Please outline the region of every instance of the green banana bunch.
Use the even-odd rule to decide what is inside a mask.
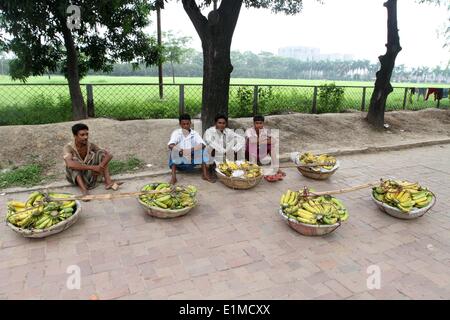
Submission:
[[[33,192],[29,197],[23,208],[20,210],[15,209],[15,211],[9,208],[7,215],[7,221],[16,226],[23,229],[44,229],[54,225],[72,216],[76,209],[76,201],[49,201],[47,197],[43,194],[38,192]],[[67,198],[72,195],[51,193],[48,195],[52,198]],[[21,204],[17,202],[13,202],[17,208]]]
[[[171,189],[166,192],[155,194],[144,195],[140,196],[140,200],[149,206],[158,207],[162,209],[175,210],[182,209],[188,207],[193,207],[196,202],[195,197],[196,199],[197,187],[190,185],[186,186],[177,186]],[[167,189],[171,187],[168,183],[155,183],[153,184],[148,184],[141,189],[144,191],[153,190],[157,190],[159,191]]]
[[[288,217],[296,220],[302,223],[314,225],[334,224],[341,221],[346,221],[349,216],[348,212],[343,204],[339,199],[329,196],[304,197],[301,193],[289,190],[281,196],[280,202],[280,206],[284,214]]]
[[[372,188],[372,194],[375,199],[388,205],[399,209],[406,214],[410,213],[415,208],[423,208],[428,206],[433,201],[433,194],[425,188],[416,183],[400,180],[381,180],[380,185]]]

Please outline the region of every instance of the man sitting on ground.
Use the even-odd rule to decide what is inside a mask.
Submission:
[[[259,165],[275,164],[276,156],[277,156],[275,152],[272,152],[272,148],[276,142],[274,138],[271,135],[270,129],[264,128],[264,116],[260,115],[256,115],[253,119],[254,126],[247,129],[245,133],[246,139],[246,160]],[[280,169],[278,169],[278,174],[285,175],[285,173]]]
[[[224,115],[217,115],[215,118],[215,126],[212,127],[206,130],[204,137],[211,157],[216,161],[220,163],[225,161],[225,159],[229,161],[244,160],[244,156],[245,138],[237,133],[233,130],[227,127],[228,125],[228,118]]]
[[[202,178],[210,182],[213,182],[208,173],[207,167],[208,157],[207,151],[205,149],[206,145],[202,138],[195,130],[191,129],[191,117],[187,114],[182,114],[179,118],[179,124],[181,128],[175,130],[171,135],[168,145],[170,151],[169,160],[169,166],[172,171],[172,177],[170,183],[174,185],[177,181],[176,174],[176,170],[185,171],[190,171],[194,169],[196,165],[201,165],[202,171]]]
[[[74,142],[66,145],[63,150],[66,167],[66,178],[71,183],[78,186],[81,190],[83,195],[87,195],[89,189],[95,188],[99,176],[103,176],[106,190],[110,189],[117,190],[122,183],[112,181],[109,172],[108,165],[113,157],[109,152],[88,141],[89,130],[87,125],[80,123],[72,126],[72,131],[74,138]]]

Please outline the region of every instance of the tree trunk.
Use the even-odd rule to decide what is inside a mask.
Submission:
[[[80,85],[80,81],[78,67],[78,59],[77,52],[71,31],[67,27],[65,23],[64,23],[62,28],[65,45],[67,53],[67,73],[69,88],[70,95],[72,104],[72,119],[76,120],[87,119],[87,114],[86,109]]]
[[[192,22],[202,42],[203,54],[203,82],[202,105],[202,114],[201,116],[203,133],[208,128],[213,125],[215,116],[219,113],[228,114],[229,91],[230,77],[233,67],[231,64],[230,53],[231,42],[242,4],[242,0],[222,0],[219,8],[208,15],[208,19],[202,15],[194,0],[182,0],[184,8]]]
[[[230,58],[230,45],[228,45],[226,40],[221,37],[207,37],[203,44],[203,56],[204,60],[203,73],[202,113],[201,119],[205,130],[215,124],[214,119],[217,114],[223,114],[228,116],[229,91],[230,75],[233,69]]]
[[[395,60],[398,54],[402,50],[400,43],[397,22],[397,0],[388,0],[384,5],[387,9],[388,17],[387,21],[388,41],[386,45],[387,49],[386,54],[379,57],[379,60],[381,65],[380,69],[376,74],[375,87],[371,99],[367,119],[370,124],[377,128],[384,128],[384,117],[387,97],[393,90],[390,81],[395,64]]]
[[[173,80],[173,84],[175,84],[175,78],[174,69],[173,62],[171,59],[171,68]]]

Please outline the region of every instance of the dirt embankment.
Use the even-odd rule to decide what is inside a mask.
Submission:
[[[266,126],[280,130],[280,153],[295,151],[329,151],[393,145],[450,138],[450,110],[429,109],[420,111],[412,111],[390,112],[386,114],[386,121],[390,126],[388,130],[379,131],[372,129],[364,119],[366,113],[321,114],[323,115],[297,114],[266,117]],[[131,156],[136,156],[157,169],[167,168],[167,144],[171,131],[178,127],[178,120],[150,120],[117,121],[108,119],[90,119],[84,121],[90,128],[90,140],[112,152],[116,159],[124,160]],[[0,126],[0,133],[3,142],[0,149],[0,166],[4,168],[38,162],[45,165],[47,174],[63,175],[62,147],[72,140],[71,127],[75,122],[68,122],[55,124],[26,126]],[[230,120],[230,128],[247,128],[253,123],[251,118]],[[198,128],[198,121],[193,124]]]

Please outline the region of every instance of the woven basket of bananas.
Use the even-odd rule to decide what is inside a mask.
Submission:
[[[160,191],[163,193],[143,195],[138,198],[139,202],[150,216],[166,219],[179,217],[185,215],[195,207],[198,203],[196,196],[197,190],[195,186],[174,186],[167,183],[156,182],[148,184],[142,187],[139,191]]]
[[[323,180],[327,179],[331,176],[338,170],[339,166],[339,162],[335,157],[325,154],[317,155],[307,152],[302,154],[296,153],[294,155],[294,162],[297,166],[298,171],[304,176],[312,179],[319,180]],[[320,164],[317,166],[311,166],[309,165]],[[325,164],[327,165],[320,165]]]
[[[243,190],[252,188],[261,182],[263,176],[261,168],[257,164],[252,164],[246,161],[243,162],[237,161],[235,162],[227,162],[219,163],[216,168],[217,177],[223,184],[230,188],[235,189]]]
[[[397,180],[381,180],[380,185],[372,188],[372,198],[379,208],[382,211],[394,217],[401,219],[415,219],[422,216],[434,206],[436,202],[436,196],[432,192],[416,183],[412,183],[407,181]]]
[[[33,192],[25,203],[14,201],[8,202],[7,224],[11,229],[25,237],[30,238],[42,238],[64,231],[74,224],[79,218],[81,210],[81,203],[78,201],[52,201],[51,198],[59,199],[74,196],[66,193],[53,193],[45,194],[37,192]]]
[[[296,192],[289,190],[281,196],[279,213],[287,222],[290,227],[301,234],[307,236],[320,236],[328,234],[332,232],[338,228],[342,222],[347,220],[349,215],[347,210],[339,199],[332,197],[328,195],[324,196],[305,195],[304,193]]]

